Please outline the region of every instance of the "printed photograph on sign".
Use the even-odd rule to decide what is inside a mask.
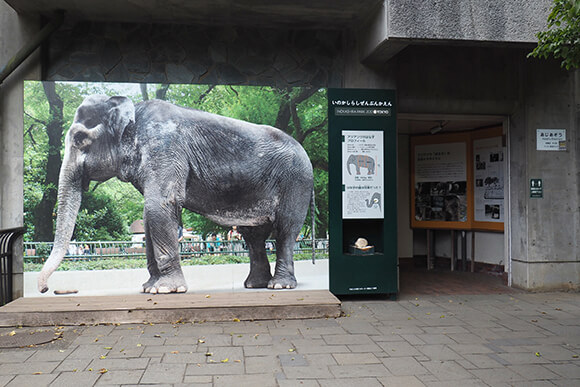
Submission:
[[[326,88],[281,88],[233,85],[213,85],[59,82],[31,82],[24,83],[24,223],[26,230],[24,241],[25,296],[37,296],[48,287],[37,287],[37,277],[44,286],[48,277],[51,289],[79,290],[79,294],[115,294],[166,289],[150,279],[150,250],[161,251],[171,242],[172,263],[178,259],[190,291],[200,284],[191,271],[207,265],[250,264],[248,228],[270,216],[284,196],[289,203],[277,214],[300,213],[293,222],[295,235],[288,237],[293,260],[311,260],[313,248],[317,259],[328,258],[328,102]],[[104,281],[67,281],[66,277],[80,278],[78,272],[88,272],[95,278],[106,270],[128,274],[128,280],[105,286]],[[171,210],[152,212],[159,216],[170,214],[171,228],[152,221],[151,210],[145,217],[147,204],[165,195]],[[280,240],[269,233],[262,245],[269,260],[275,262]],[[313,189],[315,198],[315,231],[312,226],[310,207]],[[162,185],[167,187],[158,197],[143,197]],[[279,159],[292,159],[298,171],[278,163]],[[180,292],[188,289],[182,282],[168,290]],[[263,196],[265,187],[278,187],[284,194],[269,191]],[[245,287],[244,278],[226,287]],[[259,200],[242,208],[259,191]],[[161,179],[146,179],[162,169]],[[293,158],[277,157],[280,152],[291,152]],[[298,190],[302,193],[301,198],[287,199]],[[179,176],[171,181],[172,171]]]
[[[415,219],[419,221],[467,221],[467,172],[465,159],[466,153],[466,143],[447,143],[445,144],[438,144],[416,145],[415,150]]]
[[[344,186],[343,195],[343,219],[384,219],[383,177],[383,131],[366,131],[346,130],[341,133],[343,137],[342,150],[342,181]]]
[[[504,222],[504,170],[505,166],[504,157],[504,151],[501,137],[491,137],[473,141],[474,163],[474,210],[475,208],[474,220],[484,222]]]

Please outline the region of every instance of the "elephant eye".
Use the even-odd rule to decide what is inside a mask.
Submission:
[[[82,132],[79,132],[74,135],[74,142],[77,147],[81,147],[84,145],[84,141],[86,140],[88,136],[86,133]]]

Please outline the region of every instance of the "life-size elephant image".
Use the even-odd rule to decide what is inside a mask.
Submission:
[[[278,129],[177,106],[160,100],[150,100],[134,104],[128,97],[93,95],[86,98],[78,108],[65,140],[65,153],[59,177],[57,222],[54,247],[38,278],[39,292],[47,292],[47,280],[63,259],[73,232],[83,189],[87,189],[90,181],[104,181],[113,177],[132,184],[144,195],[144,221],[147,262],[150,279],[143,284],[143,293],[187,292],[187,286],[180,264],[178,234],[182,207],[200,214],[221,225],[238,227],[248,246],[250,257],[250,272],[244,284],[247,288],[294,288],[297,284],[294,273],[293,248],[309,207],[314,205],[312,164],[302,146],[290,136]],[[273,276],[265,252],[265,241],[270,235],[277,240],[277,257]]]
[[[352,175],[350,167],[353,164],[356,168],[356,174],[360,176],[361,170],[360,172],[361,168],[367,168],[367,175],[373,175],[375,171],[375,161],[372,157],[365,155],[350,155],[347,161],[347,170],[350,176]]]

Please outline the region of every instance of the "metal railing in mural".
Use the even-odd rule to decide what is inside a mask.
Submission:
[[[71,242],[67,253],[64,259],[73,261],[105,259],[110,258],[146,258],[145,243],[128,241],[99,241],[97,242]],[[183,259],[198,257],[204,255],[248,255],[247,245],[244,240],[236,241],[203,240],[199,241],[180,241],[180,255]],[[24,242],[24,261],[32,263],[42,263],[48,258],[53,246],[53,242]],[[312,253],[312,240],[297,240],[294,249],[295,253]],[[329,245],[328,239],[315,239],[315,254],[327,254]],[[276,240],[266,240],[266,252],[273,255],[276,251]]]

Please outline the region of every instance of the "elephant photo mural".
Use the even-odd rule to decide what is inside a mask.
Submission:
[[[77,107],[64,138],[64,151],[58,179],[56,222],[53,248],[38,277],[38,291],[47,292],[49,276],[58,268],[68,251],[78,218],[87,216],[87,211],[81,209],[83,193],[112,178],[133,185],[143,196],[143,222],[145,233],[146,259],[149,278],[141,287],[144,293],[183,293],[189,289],[181,267],[179,241],[183,209],[199,214],[221,226],[237,227],[249,251],[250,269],[243,286],[251,288],[291,289],[297,287],[293,259],[295,243],[303,229],[308,212],[315,214],[315,187],[312,161],[301,142],[287,132],[266,124],[252,122],[179,105],[162,99],[150,99],[146,96],[113,94],[124,88],[119,87],[84,96]],[[272,274],[265,247],[267,239],[275,239],[276,263]],[[215,87],[206,85],[207,95],[201,93],[191,98],[206,99]],[[42,84],[47,96],[60,90]],[[291,134],[305,134],[309,128],[292,128]],[[184,102],[189,99],[182,96],[185,88],[175,88],[175,92]],[[310,232],[314,235],[314,224]]]

